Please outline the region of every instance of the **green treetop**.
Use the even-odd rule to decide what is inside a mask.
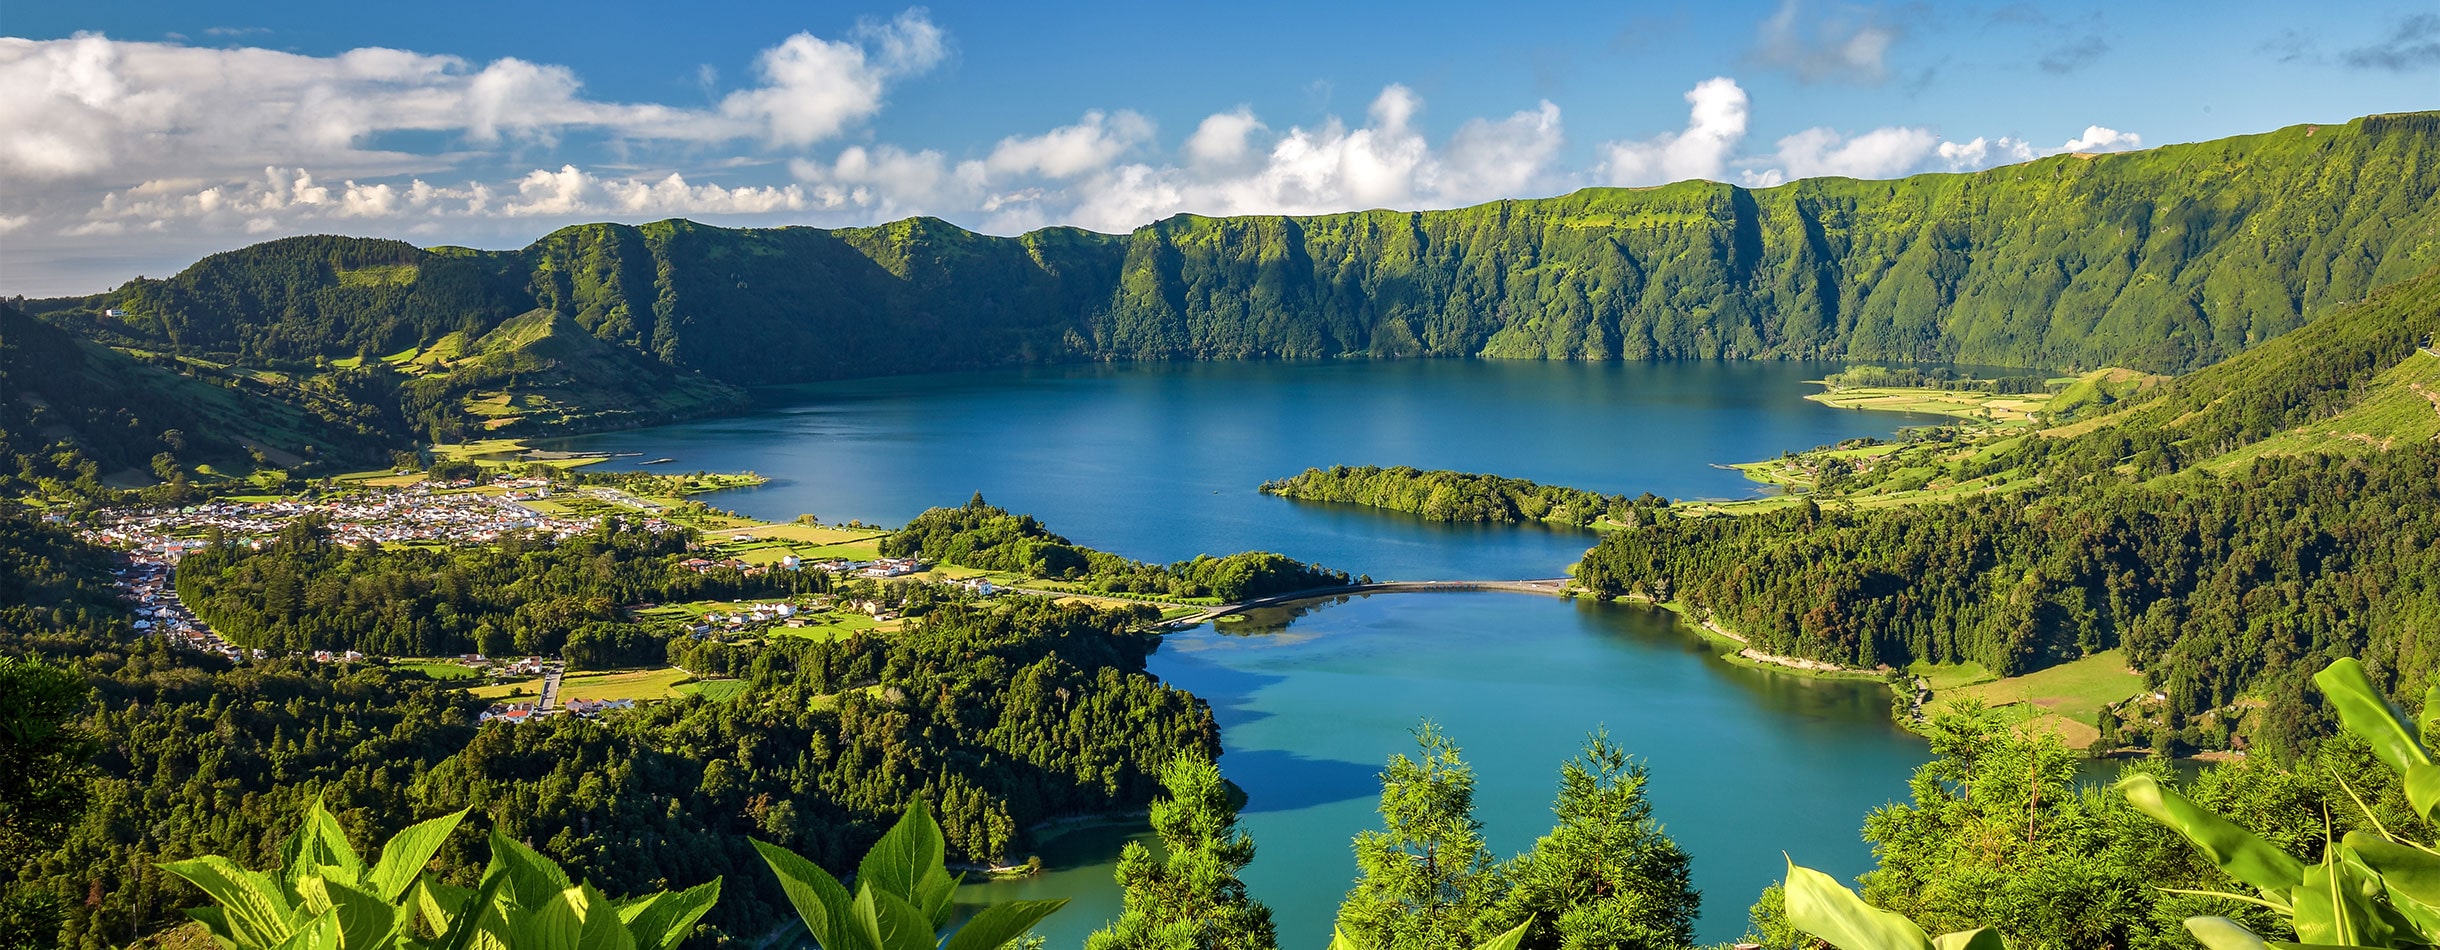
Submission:
[[[1383,790],[1379,808],[1386,830],[1362,832],[1353,842],[1360,876],[1338,911],[1337,929],[1357,945],[1377,950],[1461,950],[1476,944],[1478,926],[1487,925],[1501,892],[1501,869],[1485,846],[1479,821],[1473,815],[1474,772],[1462,761],[1459,748],[1432,723],[1418,729],[1419,756],[1395,756],[1381,774]]]
[[[1508,892],[1497,905],[1501,923],[1531,922],[1523,946],[1537,950],[1653,950],[1693,946],[1692,924],[1699,913],[1700,895],[1690,883],[1690,857],[1665,834],[1645,796],[1648,771],[1600,732],[1590,737],[1583,753],[1562,766],[1560,789],[1554,808],[1558,824],[1528,852],[1507,865]]]
[[[1269,909],[1249,896],[1237,873],[1254,858],[1252,837],[1236,829],[1237,808],[1217,766],[1207,759],[1181,754],[1161,775],[1168,797],[1151,805],[1151,821],[1166,854],[1159,860],[1140,842],[1127,844],[1115,875],[1126,891],[1122,917],[1088,937],[1085,950],[1270,950],[1277,944]]]

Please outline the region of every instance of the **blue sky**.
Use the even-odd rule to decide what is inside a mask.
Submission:
[[[101,290],[137,273],[167,274],[201,254],[287,233],[336,232],[510,248],[572,221],[690,217],[732,225],[863,224],[925,212],[997,234],[1057,223],[1120,231],[1170,214],[1448,207],[1498,198],[1700,177],[1753,185],[1824,174],[1876,177],[1986,167],[2064,150],[2116,150],[2440,106],[2440,3],[1887,4],[1796,0],[1695,4],[1067,4],[1052,13],[1011,4],[492,3],[11,4],[0,29],[0,292],[41,294]]]

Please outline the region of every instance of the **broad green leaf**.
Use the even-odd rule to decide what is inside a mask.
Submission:
[[[657,894],[634,908],[634,914],[621,909],[621,916],[635,937],[636,944],[645,950],[672,950],[690,934],[697,921],[718,901],[721,891],[721,879],[716,879],[681,892]]]
[[[402,830],[383,845],[378,861],[364,882],[368,889],[385,901],[396,901],[404,894],[469,811],[460,811],[416,824]]]
[[[532,906],[507,910],[503,917],[507,925],[503,938],[507,945],[518,950],[579,950],[583,927],[582,894],[571,886]]]
[[[2337,711],[2347,731],[2366,740],[2380,759],[2403,776],[2414,766],[2431,764],[2429,756],[2415,738],[2413,727],[2404,721],[2382,693],[2370,681],[2357,661],[2352,657],[2336,660],[2313,678]]]
[[[339,924],[338,940],[340,946],[349,950],[368,950],[388,945],[403,931],[409,919],[409,908],[381,898],[369,892],[329,878],[316,876],[299,881],[298,889],[307,913],[319,914],[327,911],[335,914]]]
[[[912,901],[919,911],[923,911],[936,931],[946,926],[955,909],[955,891],[964,878],[962,874],[951,876],[942,865],[935,864],[922,876]]]
[[[498,904],[500,892],[508,885],[506,875],[487,874],[477,889],[455,905],[457,909],[447,911],[450,926],[433,945],[434,950],[471,950],[484,944],[492,935],[486,930],[501,914]],[[453,888],[443,890],[435,888],[431,893],[439,901],[447,901]]]
[[[507,837],[495,829],[490,835],[491,861],[485,872],[486,880],[496,874],[504,877],[505,883],[500,896],[517,906],[536,907],[558,898],[573,885],[559,865],[530,848]]]
[[[435,934],[449,934],[455,922],[476,892],[427,878],[416,880],[413,890],[412,900],[426,926]]]
[[[1931,950],[1933,943],[1917,925],[1903,915],[1871,906],[1827,874],[1797,866],[1790,861],[1784,889],[1787,921],[1797,929],[1823,939],[1841,950]]]
[[[2328,848],[2323,862],[2307,867],[2300,884],[2295,888],[2293,925],[2301,942],[2320,944],[2381,947],[2391,946],[2391,928],[2384,920],[2376,900],[2384,891],[2368,872],[2338,853],[2346,849]]]
[[[2440,855],[2389,840],[2385,837],[2359,830],[2350,832],[2344,837],[2344,845],[2351,851],[2390,888],[2424,903],[2440,905]]]
[[[326,911],[306,921],[291,935],[280,943],[268,945],[267,950],[341,950],[341,930],[336,911]]]
[[[844,887],[826,871],[784,848],[754,839],[753,845],[779,880],[787,897],[814,938],[826,950],[857,950],[848,937],[852,901]]]
[[[957,930],[944,945],[943,950],[993,950],[1025,933],[1041,920],[1068,903],[1065,899],[1036,901],[1016,901],[996,904],[986,907]],[[1334,934],[1334,947],[1338,938]]]
[[[1479,945],[1475,950],[1515,950],[1520,945],[1532,923],[1530,916],[1524,923]]]
[[[247,870],[220,856],[209,855],[197,858],[160,864],[160,868],[197,886],[219,906],[228,937],[241,947],[271,947],[295,934],[295,914],[277,882],[267,875]]]
[[[2258,936],[2234,920],[2224,917],[2188,917],[2183,923],[2191,935],[2208,950],[2268,950],[2268,945]]]
[[[1932,939],[1932,945],[1938,950],[2008,950],[2002,934],[1993,929],[1985,927],[1942,935]]]
[[[2413,809],[2428,821],[2440,821],[2440,764],[2425,763],[2413,766],[2406,773],[2404,783],[2406,794]]]
[[[1345,935],[1343,931],[1334,926],[1333,936],[1327,950],[1364,950]]]
[[[296,894],[296,883],[315,872],[352,886],[362,882],[364,864],[347,840],[343,829],[318,798],[310,806],[296,837],[297,853],[284,866],[289,893]]]
[[[923,803],[919,801],[910,805],[899,821],[865,854],[857,869],[857,883],[898,897],[910,903],[917,901],[927,872],[942,868],[945,858],[945,844],[941,830]]]
[[[2150,775],[2132,774],[2121,780],[2116,787],[2138,810],[2183,835],[2219,867],[2242,882],[2270,891],[2282,891],[2293,886],[2304,877],[2304,865],[2292,856],[2249,831],[2221,817],[2173,791],[2163,788]]]
[[[934,932],[927,927],[921,914],[905,901],[897,896],[860,883],[849,914],[849,932],[873,950],[933,950],[937,946]]]
[[[575,888],[576,899],[572,902],[583,918],[578,943],[579,950],[637,950],[637,945],[631,932],[621,918],[614,903],[590,883],[584,883]]]

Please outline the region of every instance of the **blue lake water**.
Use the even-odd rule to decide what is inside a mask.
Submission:
[[[1724,465],[1936,420],[1831,409],[1801,399],[1831,366],[1782,363],[1583,364],[1450,360],[1208,363],[1066,368],[854,381],[793,389],[752,415],[560,441],[553,448],[643,453],[610,466],[669,456],[668,470],[760,471],[772,483],[709,500],[757,517],[900,523],[929,506],[958,504],[977,491],[1084,544],[1151,561],[1262,548],[1384,579],[1558,577],[1593,541],[1592,535],[1532,526],[1446,526],[1364,509],[1297,503],[1258,494],[1255,485],[1317,465],[1374,464],[1489,472],[1593,490],[1690,498],[1743,497],[1758,489]],[[1243,824],[1258,841],[1248,885],[1274,909],[1283,947],[1320,947],[1354,872],[1349,838],[1376,823],[1377,772],[1427,717],[1445,727],[1478,771],[1477,810],[1495,852],[1513,855],[1548,828],[1559,766],[1598,727],[1650,764],[1655,812],[1693,859],[1705,900],[1699,939],[1722,941],[1742,934],[1746,907],[1781,871],[1782,852],[1844,878],[1871,866],[1858,833],[1866,811],[1904,795],[1907,774],[1927,753],[1887,720],[1888,693],[1873,684],[1814,680],[1730,666],[1656,609],[1503,593],[1419,593],[1356,598],[1170,636],[1152,661],[1152,672],[1211,701],[1224,731],[1223,771],[1250,794]],[[1032,879],[968,886],[973,899],[1061,896],[1075,902],[1040,928],[1056,948],[1071,948],[1118,909],[1110,862],[1135,827],[1077,829],[1037,848],[1056,870]]]

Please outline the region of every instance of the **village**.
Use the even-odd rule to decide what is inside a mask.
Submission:
[[[192,506],[107,509],[94,513],[83,533],[89,541],[122,549],[157,551],[166,554],[197,548],[215,531],[226,540],[258,546],[291,524],[310,515],[322,517],[331,541],[348,547],[402,543],[489,543],[511,533],[531,533],[562,539],[597,527],[598,518],[547,514],[526,503],[551,496],[546,480],[529,477],[496,481],[495,492],[437,489],[424,484],[403,487],[359,489],[315,499],[221,500]],[[668,522],[647,518],[640,525],[649,530],[674,530]]]

